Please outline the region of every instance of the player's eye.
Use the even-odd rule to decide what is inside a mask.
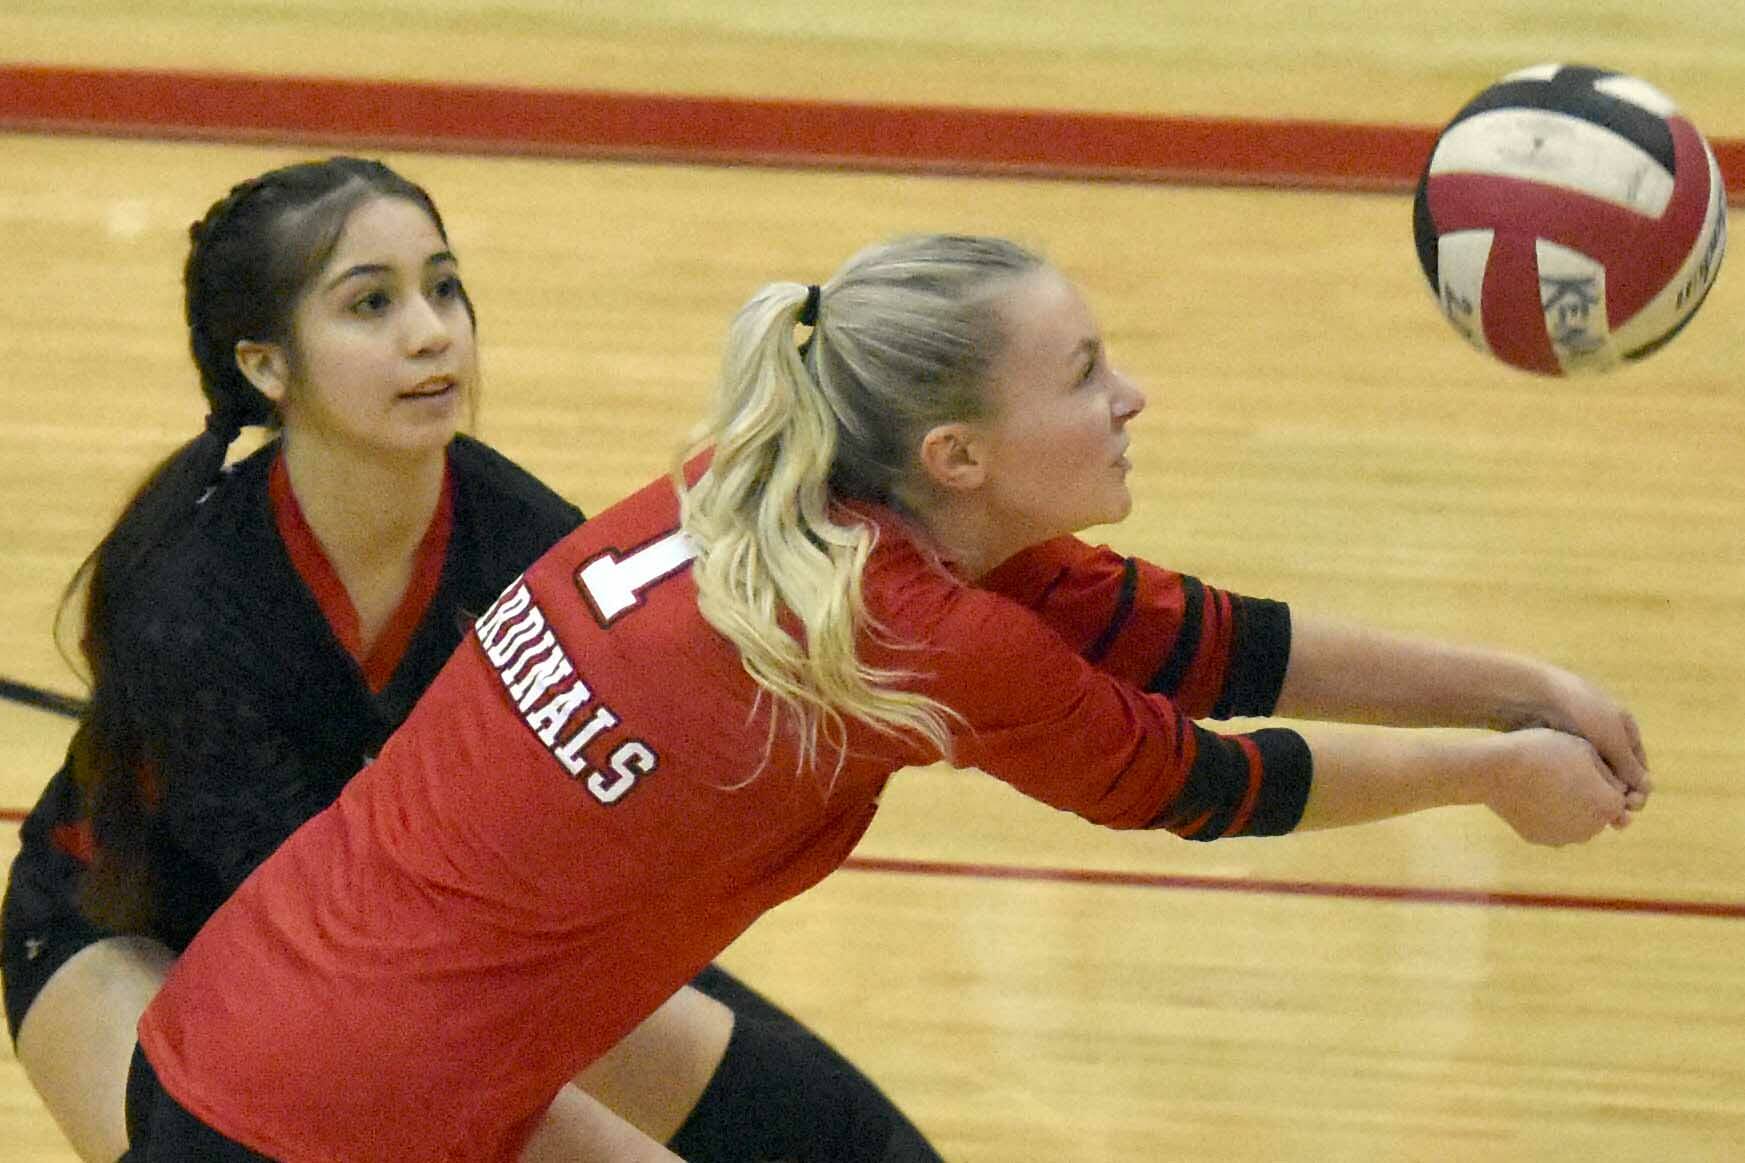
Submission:
[[[366,292],[354,299],[350,308],[353,313],[365,316],[379,315],[387,309],[391,303],[391,298],[385,290],[377,289]]]

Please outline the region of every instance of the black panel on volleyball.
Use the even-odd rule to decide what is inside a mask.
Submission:
[[[1425,173],[1420,177],[1414,201],[1413,220],[1416,246],[1421,265],[1433,291],[1440,295],[1438,234],[1429,209],[1427,192],[1428,162],[1426,162]]]
[[[1632,102],[1611,96],[1593,87],[1595,82],[1618,74],[1585,66],[1564,66],[1549,80],[1525,78],[1503,82],[1484,91],[1449,121],[1451,126],[1482,112],[1508,108],[1542,109],[1577,117],[1607,128],[1634,144],[1658,162],[1668,174],[1676,174],[1672,136],[1661,116]]]

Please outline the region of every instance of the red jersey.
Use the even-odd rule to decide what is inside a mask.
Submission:
[[[841,865],[869,824],[886,781],[898,768],[934,760],[923,746],[851,723],[841,765],[827,748],[818,773],[798,773],[796,747],[779,732],[770,745],[766,706],[730,644],[701,619],[671,485],[661,480],[585,524],[529,569],[486,613],[379,757],[251,876],[192,942],[140,1024],[141,1041],[165,1089],[215,1129],[279,1160],[310,1161],[513,1159],[559,1089],[696,973],[760,915]],[[1199,837],[1289,830],[1300,813],[1309,778],[1307,749],[1292,731],[1213,736],[1189,717],[1270,710],[1289,640],[1282,607],[1237,597],[1067,538],[1028,550],[974,587],[951,575],[890,513],[874,512],[880,538],[862,579],[867,608],[884,633],[861,641],[864,662],[913,674],[907,684],[953,709],[953,762],[982,769],[1036,798],[1112,827],[1164,827]]]

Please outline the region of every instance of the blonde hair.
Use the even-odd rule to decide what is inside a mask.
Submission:
[[[802,768],[816,764],[821,737],[842,756],[847,719],[857,719],[886,734],[918,736],[948,758],[950,708],[901,686],[912,673],[867,666],[855,649],[861,632],[883,633],[866,609],[860,581],[876,537],[864,521],[836,519],[835,502],[856,499],[908,510],[916,487],[915,455],[921,437],[935,425],[985,416],[984,383],[1004,341],[997,300],[1013,279],[1045,265],[1033,253],[1001,239],[937,235],[902,239],[860,252],[820,290],[814,326],[803,346],[795,341],[810,289],[798,283],[771,283],[744,305],[730,328],[713,415],[698,427],[684,458],[713,447],[711,464],[693,487],[675,470],[684,528],[697,552],[693,570],[702,615],[737,648],[746,671],[772,701],[771,742],[784,712],[794,721]],[[789,614],[802,630],[798,638],[781,625]]]

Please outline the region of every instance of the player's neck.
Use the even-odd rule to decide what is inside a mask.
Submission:
[[[913,514],[914,519],[933,541],[935,549],[963,576],[971,580],[979,578],[1021,550],[1043,538],[1041,534],[1019,529],[978,499],[937,496]]]
[[[410,554],[425,534],[439,501],[446,463],[446,450],[441,448],[400,456],[386,456],[378,450],[355,449],[313,439],[286,437],[283,454],[291,486],[306,521],[333,563],[344,572],[349,563],[366,564]]]

